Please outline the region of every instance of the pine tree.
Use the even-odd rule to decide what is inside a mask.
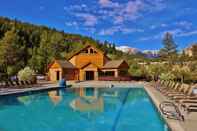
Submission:
[[[64,47],[66,47],[64,43],[64,38],[62,34],[58,33],[53,33],[53,35],[52,35],[50,40],[50,44],[52,51],[52,57],[53,57],[57,59],[61,58],[61,56],[60,52],[64,51],[65,50]]]
[[[4,37],[3,38],[0,42],[0,63],[3,67],[5,71],[8,75],[12,75],[16,73],[17,73],[17,69],[15,69],[20,67],[17,67],[17,65],[18,64],[20,59],[19,57],[20,49],[18,45],[19,39],[18,35],[17,34],[14,29],[11,30],[6,32]],[[16,66],[13,66],[14,65]]]
[[[38,49],[38,58],[39,72],[45,73],[47,72],[47,68],[49,64],[50,63],[52,58],[51,57],[52,52],[51,51],[52,49],[50,47],[50,36],[49,32],[46,31],[45,30],[41,36],[40,47]]]
[[[168,32],[164,35],[163,42],[164,47],[160,50],[160,52],[161,56],[165,56],[163,57],[167,56],[172,55],[177,53],[177,46],[174,41],[173,38],[172,34]]]

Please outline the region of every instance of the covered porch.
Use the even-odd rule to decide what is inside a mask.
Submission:
[[[103,68],[99,70],[98,75],[99,73],[99,80],[109,80],[113,81],[111,80],[117,81],[118,79],[118,81],[122,80],[129,81],[131,78],[128,72],[129,67],[127,63],[123,60],[115,60],[117,61],[112,61],[105,64]]]

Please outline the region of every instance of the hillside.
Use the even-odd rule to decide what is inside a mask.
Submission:
[[[89,37],[84,36],[77,34],[73,34],[67,33],[63,31],[57,31],[59,30],[49,28],[45,26],[39,26],[27,23],[22,22],[17,20],[12,20],[8,18],[0,17],[0,72],[6,72],[10,75],[16,74],[18,71],[26,66],[29,66],[35,70],[39,73],[45,73],[47,70],[47,65],[54,59],[63,59],[67,58],[74,52],[82,48],[86,44],[92,44],[106,52],[113,59],[119,59],[121,55],[126,57],[124,58],[127,59],[127,55],[120,51],[116,51],[115,44],[112,44],[106,41],[102,43],[99,41]]]

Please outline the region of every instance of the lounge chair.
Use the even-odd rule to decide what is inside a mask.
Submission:
[[[187,110],[187,113],[196,112],[197,112],[197,100],[196,103],[185,103],[182,105],[180,106],[183,107],[186,112]]]
[[[7,82],[12,86],[10,87],[15,87],[16,86],[13,81],[10,80],[10,81]]]
[[[169,84],[169,87],[161,91],[162,94],[166,94],[173,91],[176,91],[179,86],[179,83],[171,82],[173,83]]]
[[[164,93],[164,95],[170,97],[174,95],[176,95],[181,93],[185,90],[186,86],[185,84],[176,84],[175,88],[173,89],[175,90],[166,91],[168,92]]]
[[[25,81],[26,86],[27,85],[28,85],[32,84],[28,81]]]
[[[31,80],[29,81],[31,85],[36,84]]]
[[[163,84],[156,85],[156,89],[160,91],[161,92],[162,92],[169,89],[170,88],[172,87],[170,86],[172,82],[170,81],[166,81],[164,82],[163,83]]]
[[[24,81],[20,81],[20,84],[24,86],[26,85]]]
[[[181,101],[186,100],[193,99],[197,99],[197,95],[193,94],[193,89],[197,87],[193,85],[194,86],[190,86],[190,87],[185,89],[183,93],[184,94],[181,94],[175,95],[171,97],[173,100],[178,101],[176,102],[183,100]]]
[[[197,112],[197,105],[192,105],[188,107],[187,106],[187,111],[188,113],[193,112]]]
[[[19,81],[15,81],[16,85],[19,86],[20,86],[20,85]]]
[[[3,88],[4,87],[4,83],[2,82],[0,82],[0,88]]]

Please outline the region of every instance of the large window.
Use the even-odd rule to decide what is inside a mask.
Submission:
[[[128,71],[126,70],[120,70],[119,73],[120,76],[124,76],[128,75]]]
[[[115,72],[113,71],[106,71],[105,74],[105,76],[115,76]]]
[[[105,72],[101,71],[99,71],[98,74],[100,76],[105,76]]]
[[[93,54],[94,52],[94,50],[92,49],[90,49],[90,54]]]
[[[100,74],[98,75],[102,77],[103,76],[115,76],[115,72],[113,71],[108,71],[104,72],[102,71],[97,72]]]

